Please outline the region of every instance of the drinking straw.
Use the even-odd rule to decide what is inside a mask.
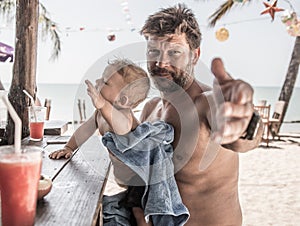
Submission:
[[[35,121],[37,121],[37,118],[36,113],[34,108],[35,104],[34,98],[25,90],[22,91],[31,99],[32,107],[32,108],[34,115]]]
[[[34,98],[25,90],[22,91],[31,99],[32,106],[33,105],[34,107],[35,103]]]
[[[15,126],[15,133],[14,140],[15,152],[17,153],[21,153],[21,138],[22,126],[22,122],[18,115],[9,101],[7,95],[2,95],[2,99],[8,110],[12,119],[13,119]]]

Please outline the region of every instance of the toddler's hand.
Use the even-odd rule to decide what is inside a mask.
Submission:
[[[94,86],[89,80],[85,80],[86,85],[88,86],[87,90],[88,94],[90,97],[92,101],[95,108],[100,109],[104,106],[105,102],[105,100],[101,94],[99,90],[98,92],[97,90]]]
[[[64,147],[63,149],[60,149],[49,154],[49,158],[54,159],[59,159],[63,157],[66,158],[66,159],[71,157],[73,153],[73,151],[69,148]]]

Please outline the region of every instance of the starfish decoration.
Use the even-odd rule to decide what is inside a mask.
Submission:
[[[276,0],[271,4],[264,2],[263,2],[266,8],[265,10],[261,12],[261,16],[263,14],[269,13],[271,15],[272,19],[272,21],[274,20],[274,16],[276,12],[284,11],[284,9],[276,7],[277,3],[277,0]]]

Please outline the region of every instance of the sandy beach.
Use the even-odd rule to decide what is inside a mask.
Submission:
[[[243,226],[296,226],[300,225],[300,162],[300,138],[283,137],[281,141],[272,141],[269,148],[266,148],[264,143],[256,149],[246,153],[240,154],[240,178],[239,189],[243,215]]]
[[[240,154],[240,171],[239,192],[243,215],[243,226],[300,226],[300,139],[300,135],[298,135],[299,138],[285,137],[278,141],[271,141],[268,148],[264,142],[257,148],[249,152]],[[112,183],[113,179],[109,178],[105,194],[110,195],[118,192],[118,188]]]

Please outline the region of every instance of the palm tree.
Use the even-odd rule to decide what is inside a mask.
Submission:
[[[12,81],[9,91],[8,97],[13,106],[21,119],[22,123],[22,137],[25,137],[29,135],[28,122],[28,114],[26,106],[29,106],[29,99],[24,95],[23,90],[28,91],[35,99],[37,90],[36,81],[37,48],[38,38],[38,26],[39,18],[44,23],[43,27],[46,31],[47,34],[49,31],[54,42],[54,52],[52,57],[57,57],[60,51],[60,41],[56,29],[52,29],[52,26],[56,26],[46,15],[47,11],[43,5],[39,4],[39,0],[16,0],[16,2],[9,0],[0,0],[0,12],[7,16],[11,14],[14,7],[16,10],[16,35],[15,52]],[[9,145],[14,142],[14,124],[11,118],[8,116],[8,123],[6,129],[5,139]],[[39,6],[41,6],[41,15],[39,12]]]
[[[296,36],[295,43],[290,62],[288,69],[278,100],[281,101],[285,101],[285,103],[282,114],[281,120],[279,125],[278,132],[282,122],[283,122],[286,113],[288,108],[289,102],[293,92],[299,69],[300,59],[300,36]],[[232,0],[228,0],[222,4],[209,18],[209,26],[214,27],[218,20],[219,20],[228,12],[229,12],[232,7],[235,3],[236,1]]]

